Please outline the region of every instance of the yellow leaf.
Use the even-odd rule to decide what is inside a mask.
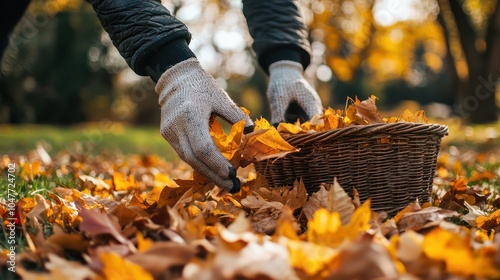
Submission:
[[[329,107],[323,114],[324,125],[324,129],[326,130],[330,130],[334,129],[341,128],[344,126],[343,118],[335,112],[335,110]]]
[[[115,171],[112,176],[113,180],[112,180],[114,188],[118,191],[134,189],[135,187],[135,183],[134,176],[132,175],[127,176],[127,177],[122,173]]]
[[[307,237],[310,242],[332,247],[336,247],[346,240],[352,240],[359,235],[360,232],[366,231],[369,227],[369,223],[371,216],[370,201],[368,200],[355,210],[355,211],[350,222],[344,226],[342,225],[339,213],[337,212],[330,213],[327,209],[321,208],[314,213],[313,219],[308,222],[308,226]]]
[[[431,259],[438,261],[443,261],[446,265],[446,270],[447,272],[464,276],[470,275],[474,273],[474,258],[468,236],[456,234],[452,233],[441,228],[437,227],[430,232],[424,237],[423,248],[425,254]]]
[[[98,255],[103,265],[102,273],[104,274],[106,280],[133,280],[137,279],[146,280],[154,280],[153,276],[138,265],[131,262],[112,252],[109,252]]]
[[[337,256],[338,252],[334,248],[327,247],[313,243],[295,240],[288,240],[287,245],[290,255],[290,263],[294,268],[302,270],[309,275],[315,275],[325,269],[327,264],[333,260]]]
[[[136,235],[137,241],[137,248],[140,253],[147,251],[148,249],[152,247],[153,243],[153,241],[149,238],[145,238],[142,233],[138,231]]]
[[[214,142],[216,146],[225,158],[229,160],[233,158],[234,155],[240,146],[243,138],[243,131],[246,123],[244,119],[240,121],[231,126],[231,129],[228,135],[225,134],[220,124],[217,120],[214,120],[210,127],[210,133]]]
[[[284,156],[288,153],[298,151],[298,150],[283,139],[279,133],[275,128],[271,126],[271,127],[266,130],[258,130],[246,135],[246,142],[244,145],[242,153],[242,161],[244,166],[251,162],[263,160],[271,158],[280,157]]]
[[[254,125],[254,131],[257,131],[262,129],[264,130],[268,129],[272,127],[270,123],[264,118],[260,118],[262,119],[255,120]]]
[[[288,123],[280,123],[277,128],[278,132],[283,133],[295,134],[299,133],[303,131],[301,127],[294,124]]]

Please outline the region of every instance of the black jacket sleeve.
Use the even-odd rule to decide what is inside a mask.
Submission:
[[[139,75],[149,75],[156,82],[165,70],[179,62],[194,56],[188,45],[191,39],[191,35],[185,25],[174,17],[159,1],[153,0],[86,0],[91,3],[104,29],[110,36],[114,44],[132,69]]]
[[[30,2],[30,0],[16,0],[14,1],[4,1],[2,4],[2,9],[0,9],[0,60],[4,51],[8,45],[9,36],[19,21],[22,17]]]
[[[308,34],[299,6],[299,0],[243,0],[243,12],[246,18],[249,31],[254,40],[253,48],[257,55],[259,63],[263,69],[267,72],[270,64],[280,60],[291,60],[301,63],[305,69],[310,63],[310,44],[308,40]]]

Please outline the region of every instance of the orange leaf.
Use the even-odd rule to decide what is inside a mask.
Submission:
[[[104,274],[106,280],[133,280],[137,279],[146,280],[154,280],[153,276],[141,267],[123,258],[119,255],[111,252],[107,252],[99,255],[99,258],[103,265],[102,273]]]
[[[134,176],[130,175],[126,177],[124,174],[119,172],[115,171],[112,176],[112,180],[113,184],[115,190],[119,191],[124,190],[128,190],[136,188],[135,183]]]
[[[479,216],[476,220],[476,226],[483,229],[488,230],[494,229],[497,231],[500,227],[500,210],[496,210],[496,211],[492,213],[488,216],[487,217],[483,216]]]

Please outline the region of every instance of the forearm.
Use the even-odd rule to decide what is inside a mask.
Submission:
[[[172,15],[159,1],[149,0],[87,0],[93,7],[104,29],[110,36],[114,44],[132,69],[139,75],[149,75],[156,81],[165,70],[179,62],[194,56],[188,46],[191,36],[186,26]]]
[[[250,34],[254,38],[253,48],[258,57],[259,63],[263,69],[267,72],[270,64],[280,60],[289,60],[298,62],[302,64],[304,69],[310,64],[310,44],[308,40],[308,34],[301,13],[298,0],[243,0],[243,12],[246,18]]]

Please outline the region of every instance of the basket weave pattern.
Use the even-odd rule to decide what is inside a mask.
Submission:
[[[289,154],[282,158],[263,161],[255,163],[257,171],[264,175],[270,186],[291,186],[297,178],[302,178],[309,194],[318,190],[321,183],[332,183],[335,177],[347,193],[352,197],[353,188],[357,189],[361,202],[371,197],[371,203],[373,211],[385,211],[392,214],[405,207],[410,202],[418,198],[421,203],[429,201],[436,169],[437,156],[439,151],[442,137],[448,134],[448,128],[442,125],[434,124],[399,123],[375,124],[351,127],[308,134],[284,135],[284,139],[296,147],[301,148],[299,152]]]

